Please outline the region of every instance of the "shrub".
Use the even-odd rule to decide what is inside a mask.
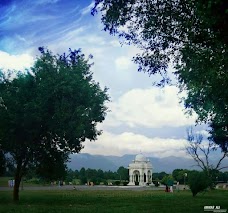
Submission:
[[[85,176],[81,176],[83,177],[80,177],[80,184],[85,185],[83,184],[87,183],[87,178]]]
[[[73,185],[80,185],[81,183],[82,182],[78,179],[73,179],[72,182]]]
[[[158,181],[153,181],[153,184],[157,187],[160,185]]]
[[[119,186],[120,185],[120,181],[115,181],[114,184],[115,185]]]
[[[188,183],[193,196],[193,197],[197,195],[197,193],[204,191],[211,185],[211,179],[204,173],[206,172],[192,171],[193,172],[189,173],[188,179]]]
[[[36,184],[40,184],[41,183],[40,179],[36,178],[31,178],[33,179],[26,180],[26,183]]]
[[[129,182],[128,181],[124,181],[123,183],[124,187],[125,185],[126,187]]]
[[[102,182],[103,182],[103,185],[108,185],[108,181],[104,179]]]

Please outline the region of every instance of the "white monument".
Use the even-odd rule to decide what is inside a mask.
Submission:
[[[142,186],[149,185],[153,185],[152,180],[152,165],[149,160],[145,156],[141,154],[137,154],[135,158],[132,163],[130,163],[128,167],[129,171],[129,184],[127,185],[138,185]]]

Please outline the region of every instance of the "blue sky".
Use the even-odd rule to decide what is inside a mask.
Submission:
[[[91,68],[94,73],[94,78],[101,83],[102,87],[107,86],[112,100],[108,105],[111,111],[104,122],[97,127],[104,129],[102,137],[101,135],[96,142],[85,142],[85,148],[81,151],[93,154],[118,155],[143,153],[147,156],[159,157],[176,156],[187,157],[183,148],[186,144],[186,128],[194,124],[195,116],[189,118],[184,113],[184,109],[178,98],[178,89],[173,86],[168,86],[162,89],[152,86],[153,78],[146,74],[137,72],[137,66],[131,60],[134,55],[141,51],[133,46],[121,45],[116,37],[111,36],[102,30],[102,25],[100,21],[100,15],[91,16],[90,12],[93,2],[88,0],[0,0],[0,67],[4,69],[13,69],[22,70],[31,66],[35,58],[39,53],[37,50],[39,46],[47,47],[55,53],[61,53],[65,52],[70,48],[75,49],[82,48],[82,52],[89,56],[90,52],[94,57],[93,62],[96,64]],[[206,131],[201,128],[196,129],[206,135]]]

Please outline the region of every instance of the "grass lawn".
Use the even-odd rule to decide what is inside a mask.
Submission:
[[[204,194],[199,194],[194,199],[189,191],[183,191],[172,193],[166,193],[162,191],[73,191],[64,191],[24,191],[20,192],[20,200],[18,204],[14,204],[12,201],[12,192],[8,191],[0,191],[0,211],[5,213],[12,212],[22,213],[23,212],[43,213],[50,212],[56,213],[57,212],[91,212],[95,213],[104,212],[160,212],[176,212],[174,213],[192,212],[196,213],[200,212],[204,212],[203,207],[210,205],[220,206],[224,209],[228,209],[228,191],[222,190],[216,190],[208,192]]]

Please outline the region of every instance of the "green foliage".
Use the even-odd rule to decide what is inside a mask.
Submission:
[[[185,174],[187,173],[188,175],[189,170],[183,169],[175,169],[174,171],[173,169],[172,175],[174,179],[175,180],[181,184],[184,184]]]
[[[79,175],[80,183],[83,184],[87,183],[86,172],[85,168],[84,167],[80,169],[82,170],[79,171]]]
[[[4,172],[5,174],[6,166],[6,161],[5,156],[2,150],[0,148],[0,176],[3,176]]]
[[[74,179],[71,181],[69,182],[72,182],[73,185],[80,185],[81,182],[80,179]]]
[[[48,156],[43,156],[43,157],[40,163],[37,165],[36,170],[36,174],[40,177],[46,181],[60,180],[64,180],[66,176],[67,171],[66,170],[67,166],[66,165],[66,158],[67,156],[64,157],[60,156],[57,158],[59,159],[58,161],[54,161]],[[58,154],[60,154],[59,152]]]
[[[203,192],[204,191],[210,186],[211,186],[211,180],[205,172],[193,171],[189,173],[188,174],[188,183],[193,196],[193,197],[197,195],[199,192]]]
[[[72,169],[68,169],[66,175],[65,179],[66,181],[66,182],[70,183],[68,182],[73,182],[73,180],[79,178],[79,172],[77,170],[73,171]]]
[[[103,170],[99,169],[97,171],[97,176],[102,179],[104,179],[104,174]]]
[[[153,177],[154,181],[156,179],[159,181],[161,181],[164,177],[168,175],[166,172],[162,172],[158,173],[153,173]]]
[[[124,181],[123,184],[123,186],[128,186],[126,185],[130,182],[128,181]]]
[[[108,180],[116,180],[121,182],[121,184],[126,185],[128,182],[128,169],[121,167],[118,168],[117,172],[108,171],[104,171],[100,169],[96,170],[97,169],[89,169],[91,168],[86,169],[83,167],[79,170],[81,171],[74,170],[76,171],[72,171],[71,169],[67,171],[66,177],[66,181],[69,182],[71,182],[73,178],[78,178],[81,180],[81,184],[84,184],[88,182],[93,182],[97,185],[104,183],[106,186]]]
[[[108,185],[108,181],[106,180],[104,180],[99,184],[104,185]]]
[[[119,174],[118,176],[117,172],[113,172],[109,170],[110,171],[105,171],[104,174],[104,179],[109,180],[118,180],[119,178]]]
[[[153,181],[154,184],[157,188],[160,184],[159,183],[159,181]]]
[[[88,180],[87,179],[85,176],[82,176],[78,179],[80,179],[80,184],[84,185],[85,184],[86,184]]]
[[[168,65],[172,64],[178,81],[179,89],[187,91],[187,97],[184,99],[186,108],[188,109],[190,114],[194,111],[198,114],[198,122],[208,122],[211,127],[211,139],[222,147],[223,151],[227,151],[228,145],[228,97],[228,74],[227,70],[228,66],[228,21],[227,4],[225,0],[207,1],[202,0],[194,1],[184,0],[180,1],[160,0],[161,1],[121,0],[96,0],[92,12],[93,16],[99,9],[102,14],[101,19],[104,25],[104,30],[109,32],[113,35],[118,35],[122,40],[128,44],[134,44],[143,51],[132,59],[139,65],[138,71],[149,72],[149,75],[160,74],[163,80],[156,84],[160,86],[171,82],[167,73]]]
[[[220,173],[219,171],[215,177],[215,181],[218,182],[216,181],[221,182],[228,182],[228,171],[222,172],[220,170]]]
[[[173,185],[174,179],[172,176],[173,175],[167,175],[166,177],[165,175],[161,181],[162,184],[170,186]]]
[[[27,171],[30,166],[36,167],[39,174],[46,178],[52,179],[60,176],[65,169],[65,163],[70,153],[77,153],[83,148],[82,144],[86,139],[91,140],[96,140],[97,136],[101,134],[96,125],[105,119],[107,108],[104,104],[110,99],[107,95],[107,88],[101,89],[99,84],[93,80],[92,72],[90,70],[91,65],[81,52],[69,50],[69,55],[53,55],[50,51],[43,48],[39,48],[42,54],[37,58],[35,63],[31,70],[24,73],[15,73],[15,77],[11,75],[10,71],[7,75],[0,71],[0,141],[1,149],[12,157],[16,166],[15,177],[15,182],[16,188],[19,188],[20,181],[22,177]],[[20,199],[17,196],[16,200]]]
[[[81,184],[84,184],[88,182],[92,182],[98,185],[102,183],[104,183],[106,186],[108,180],[116,180],[120,181],[120,179],[123,183],[124,184],[128,178],[128,171],[126,168],[122,167],[121,167],[118,169],[119,173],[118,172],[106,171],[102,171],[101,169],[95,170],[97,169],[89,169],[91,168],[86,169],[83,167],[79,170],[81,171],[74,170],[76,171],[69,170],[67,171],[66,178],[67,182],[71,182],[73,178],[79,178],[81,182]],[[120,176],[121,173],[124,176]],[[127,179],[122,179],[125,178]]]
[[[129,169],[122,167],[124,166],[122,166],[118,168],[117,172],[119,176],[120,180],[128,180],[129,179],[128,170]]]
[[[40,184],[41,182],[42,181],[38,178],[31,178],[33,179],[26,180],[26,183],[36,184]]]
[[[198,63],[201,59],[205,58],[202,65],[206,67],[206,62],[212,60],[204,55],[200,57],[200,51],[211,53],[215,50],[221,50],[213,53],[216,55],[222,54],[222,49],[227,48],[223,45],[227,43],[226,30],[228,26],[226,21],[227,15],[225,12],[225,0],[212,1],[210,5],[206,2],[201,0],[197,1],[189,1],[185,0],[176,2],[174,1],[162,0],[158,2],[154,1],[147,1],[133,0],[129,1],[101,0],[96,0],[92,12],[93,16],[96,13],[98,8],[102,13],[102,21],[104,25],[104,30],[109,32],[114,35],[116,34],[121,37],[126,39],[127,43],[132,43],[138,46],[143,50],[142,54],[136,56],[134,60],[140,65],[139,69],[152,74],[160,72],[165,73],[169,62],[173,61],[177,66],[180,59],[186,62],[195,63],[195,66],[200,67]],[[192,56],[185,58],[187,52],[197,53],[196,57],[192,58]],[[222,58],[216,62],[223,60],[224,63],[224,58]],[[192,62],[187,59],[194,59]],[[207,51],[211,48],[211,52]],[[124,26],[126,28],[120,28]]]
[[[118,180],[116,181],[114,181],[113,184],[117,186],[119,186],[121,182]]]

